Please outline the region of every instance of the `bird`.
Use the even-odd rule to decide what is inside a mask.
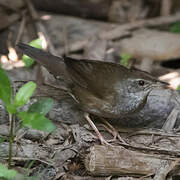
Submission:
[[[110,62],[106,62],[95,60],[80,59],[76,59],[69,57],[59,57],[52,54],[39,49],[33,47],[23,43],[18,43],[17,45],[20,50],[25,54],[29,56],[39,63],[47,68],[47,70],[56,76],[62,76],[67,83],[66,87],[68,94],[72,97],[79,107],[79,108],[83,110],[86,119],[90,125],[96,133],[102,145],[103,144],[107,144],[106,140],[103,137],[91,119],[90,120],[89,113],[100,117],[109,119],[114,118],[120,121],[121,117],[124,117],[138,113],[145,105],[149,94],[154,88],[161,87],[166,87],[168,84],[157,79],[148,73],[134,68],[129,69],[119,64],[114,63]]]

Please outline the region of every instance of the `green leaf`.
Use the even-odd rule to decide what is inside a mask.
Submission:
[[[180,90],[180,85],[178,85],[177,90]]]
[[[5,140],[5,138],[0,137],[0,143],[4,142]]]
[[[11,103],[11,90],[12,92],[11,87],[10,81],[6,73],[1,67],[0,65],[0,99],[4,102],[9,113],[9,109],[7,107],[9,107]]]
[[[126,67],[128,67],[129,63],[129,59],[131,58],[131,55],[124,53],[119,56],[121,57],[120,64]]]
[[[22,59],[25,64],[26,67],[29,67],[33,65],[34,64],[34,60],[28,56],[27,55],[23,55]],[[39,38],[37,39],[36,39],[30,42],[29,45],[30,45],[36,48],[42,49],[42,42]]]
[[[52,122],[41,114],[39,113],[35,113],[23,112],[19,112],[18,115],[22,120],[23,124],[23,126],[26,126],[34,129],[41,130],[47,132],[52,132],[55,128],[55,127]]]
[[[0,176],[1,178],[12,179],[17,175],[17,172],[14,170],[9,170],[7,167],[0,163]]]
[[[31,67],[34,63],[35,61],[31,58],[28,56],[24,54],[22,57],[22,59],[26,67]]]
[[[37,112],[45,116],[52,108],[53,104],[53,100],[50,98],[43,98],[39,100],[38,101],[31,105],[28,111],[29,112]]]
[[[32,40],[29,44],[29,45],[37,48],[42,49],[42,40],[38,38],[34,40]]]
[[[180,22],[178,22],[174,23],[170,28],[169,31],[175,33],[180,33]]]
[[[16,94],[15,98],[15,102],[14,103],[16,107],[20,107],[27,103],[28,99],[29,100],[33,93],[36,87],[36,84],[35,83],[30,81],[31,82],[29,82],[25,84],[20,88]]]
[[[15,105],[13,104],[11,104],[6,107],[7,111],[11,114],[15,114],[17,111],[17,109]]]

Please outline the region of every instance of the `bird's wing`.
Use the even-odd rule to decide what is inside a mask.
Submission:
[[[71,58],[67,57],[66,56],[65,61],[65,62],[67,69],[70,74],[73,81],[80,86],[84,88],[86,88],[90,91],[95,94],[97,94],[103,98],[104,97],[115,92],[114,87],[115,89],[115,85],[121,81],[123,77],[125,77],[128,72],[128,69],[120,65],[115,64],[113,63],[109,63],[100,61],[88,60],[75,60]]]

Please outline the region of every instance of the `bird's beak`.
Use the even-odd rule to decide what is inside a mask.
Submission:
[[[157,81],[157,83],[153,84],[153,87],[168,88],[169,88],[170,84],[169,86],[169,83],[161,81]]]

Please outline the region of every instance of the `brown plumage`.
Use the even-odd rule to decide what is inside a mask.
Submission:
[[[154,87],[163,87],[168,85],[156,79],[149,74],[145,72],[134,69],[128,69],[118,64],[111,63],[107,62],[86,60],[77,60],[67,57],[64,58],[55,56],[49,53],[22,43],[19,43],[18,46],[22,51],[22,52],[36,60],[39,63],[47,68],[51,73],[55,75],[62,76],[66,82],[66,87],[69,93],[76,101],[79,105],[85,112],[93,114],[101,117],[110,118],[120,118],[127,115],[133,114],[140,111],[144,106],[146,102],[148,95]]]

